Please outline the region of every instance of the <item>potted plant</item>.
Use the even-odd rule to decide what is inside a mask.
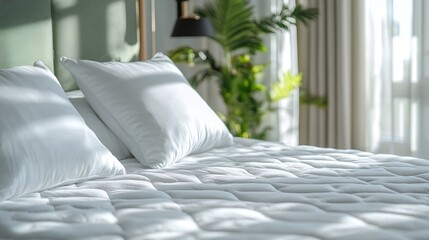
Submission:
[[[204,81],[215,80],[219,84],[220,94],[228,109],[221,117],[233,135],[248,138],[265,139],[270,127],[261,128],[263,116],[273,110],[272,103],[288,96],[292,90],[301,84],[301,76],[287,73],[273,85],[269,91],[261,82],[259,76],[266,66],[262,64],[255,64],[254,58],[257,53],[263,53],[267,50],[261,35],[275,33],[281,31],[288,31],[290,26],[299,21],[306,22],[316,17],[317,9],[305,9],[299,5],[291,10],[287,5],[283,5],[280,11],[261,19],[255,19],[252,6],[248,0],[213,0],[196,10],[197,15],[209,18],[213,26],[215,34],[209,38],[220,45],[223,50],[223,58],[219,60],[215,59],[209,50],[199,50],[186,46],[175,49],[168,53],[174,62],[184,62],[190,64],[206,64],[189,81],[195,86]]]

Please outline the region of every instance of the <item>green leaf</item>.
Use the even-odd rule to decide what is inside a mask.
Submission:
[[[178,48],[171,50],[168,52],[168,56],[172,59],[172,61],[180,63],[197,64],[203,64],[208,63],[208,57],[205,55],[201,54],[201,52],[189,47],[178,47]]]
[[[303,6],[298,4],[294,9],[292,12],[291,17],[296,19],[296,21],[300,21],[307,25],[309,20],[313,20],[313,19],[317,18],[318,14],[318,9],[316,8],[309,8],[305,9]]]
[[[203,7],[196,10],[196,13],[202,16],[208,17],[211,21],[216,34],[211,38],[217,42],[228,52],[232,52],[241,49],[248,49],[246,50],[252,53],[264,50],[263,40],[258,33],[258,29],[253,19],[253,6],[246,0],[216,0],[208,3]]]
[[[318,13],[317,9],[313,8],[306,9],[299,5],[297,5],[292,11],[285,3],[279,12],[275,13],[256,22],[256,25],[261,32],[266,33],[274,33],[280,31],[288,31],[290,26],[296,24],[297,21],[301,21],[306,25],[308,21],[317,17]]]
[[[302,79],[302,74],[298,74],[294,75],[290,72],[287,72],[282,79],[281,79],[275,83],[272,84],[272,86],[270,94],[271,100],[274,102],[289,97],[292,91],[296,88],[300,86]]]
[[[209,80],[213,78],[214,79],[218,78],[222,75],[219,72],[209,68],[207,68],[199,71],[189,80],[191,85],[194,87],[196,87],[204,81]]]
[[[303,89],[300,93],[300,102],[301,104],[312,105],[324,109],[322,108],[326,108],[328,104],[326,97],[324,96],[311,95],[311,94],[304,90]]]

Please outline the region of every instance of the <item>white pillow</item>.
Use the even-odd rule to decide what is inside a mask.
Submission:
[[[86,123],[91,130],[93,130],[96,135],[100,141],[106,148],[110,150],[115,157],[121,160],[133,157],[130,151],[124,144],[101,120],[96,114],[85,98],[81,90],[75,90],[77,91],[65,92],[70,101],[83,118]]]
[[[77,82],[90,104],[100,117],[125,144],[131,152],[143,165],[153,168],[165,167],[186,156],[191,153],[202,152],[212,148],[232,145],[232,137],[224,124],[190,85],[180,71],[169,58],[162,54],[158,53],[150,60],[143,62],[124,63],[114,62],[101,63],[87,60],[75,60],[64,57],[61,60],[63,64],[70,72]]]
[[[90,178],[111,176],[125,173],[125,169],[121,164],[99,141],[67,98],[56,78],[42,63],[38,62],[34,64],[40,67],[26,66],[0,70],[0,201],[64,184],[76,183]]]

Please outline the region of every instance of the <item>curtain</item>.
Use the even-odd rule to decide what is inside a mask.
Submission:
[[[426,125],[429,121],[429,98],[427,92],[429,92],[429,31],[425,25],[429,24],[429,16],[425,13],[429,12],[429,2],[422,0],[378,0],[376,1],[368,1],[365,9],[366,15],[367,43],[370,47],[366,49],[368,76],[367,80],[368,88],[368,111],[367,122],[372,122],[371,128],[368,129],[368,141],[369,150],[373,152],[389,153],[429,158],[429,149],[426,145],[429,139],[429,129]]]
[[[288,32],[280,32],[271,35],[270,52],[270,58],[268,62],[270,63],[270,73],[272,82],[268,83],[268,87],[273,82],[282,78],[285,73],[290,72],[294,74],[298,74],[297,37],[297,31],[295,26],[291,26]],[[273,114],[271,114],[271,125],[274,126],[270,136],[270,140],[279,141],[291,145],[298,145],[299,135],[299,90],[294,90],[288,98],[282,100],[277,103],[277,111]],[[271,0],[271,12],[278,12],[281,8],[283,4],[287,4],[290,8],[294,8],[296,5],[296,0]]]
[[[364,149],[365,145],[366,124],[365,117],[365,72],[364,55],[361,50],[365,48],[364,44],[365,40],[363,14],[364,3],[360,0],[345,1],[341,0],[299,0],[298,2],[306,7],[314,7],[318,9],[319,15],[317,19],[310,22],[308,26],[298,24],[298,49],[299,71],[303,73],[303,83],[301,89],[307,99],[314,99],[312,104],[300,104],[299,140],[300,144],[305,144],[324,147]]]

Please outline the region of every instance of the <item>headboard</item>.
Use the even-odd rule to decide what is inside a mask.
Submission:
[[[6,68],[24,65],[31,65],[37,60],[41,60],[54,71],[64,89],[68,91],[77,89],[77,85],[69,74],[62,66],[59,61],[60,56],[66,56],[74,58],[102,61],[114,60],[119,61],[130,61],[138,59],[139,51],[138,8],[137,0],[0,0],[0,68]]]

